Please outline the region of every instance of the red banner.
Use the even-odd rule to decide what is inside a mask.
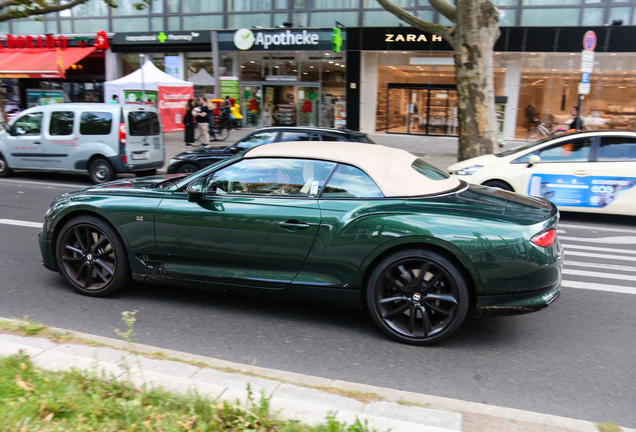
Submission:
[[[185,129],[183,122],[183,116],[185,112],[185,106],[188,100],[194,98],[193,86],[175,87],[170,87],[158,86],[158,106],[164,132],[176,131]]]

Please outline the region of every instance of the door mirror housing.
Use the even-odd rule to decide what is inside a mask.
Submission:
[[[528,167],[530,167],[541,162],[541,157],[538,155],[531,155],[528,161]]]
[[[199,177],[193,181],[187,186],[186,191],[188,195],[188,202],[195,202],[199,201],[202,197],[204,193],[205,185],[205,177]]]

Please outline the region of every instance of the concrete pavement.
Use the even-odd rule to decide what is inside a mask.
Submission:
[[[169,391],[184,393],[195,390],[201,395],[211,398],[244,403],[248,396],[247,385],[258,399],[262,390],[270,398],[271,412],[278,412],[281,418],[296,420],[306,424],[322,423],[330,412],[336,420],[350,424],[359,419],[378,431],[409,432],[566,432],[571,431],[598,432],[598,428],[591,422],[427,395],[270,369],[237,363],[108,338],[48,327],[46,334],[39,336],[26,336],[8,332],[0,333],[0,356],[14,355],[22,351],[30,356],[36,366],[48,370],[63,371],[73,367],[88,371],[103,372],[119,380],[128,380],[138,387],[144,385],[159,386]],[[49,339],[44,336],[53,332],[58,338]],[[622,432],[636,432],[632,429],[623,428]],[[1,317],[0,321],[13,321]]]

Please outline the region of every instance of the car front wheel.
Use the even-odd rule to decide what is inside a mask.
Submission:
[[[92,162],[89,168],[89,173],[92,181],[96,184],[107,182],[116,179],[116,174],[114,168],[108,160],[101,158],[99,158]]]
[[[384,332],[397,341],[414,345],[431,345],[449,337],[461,326],[468,312],[469,298],[467,284],[459,270],[446,258],[436,253],[422,249],[413,249],[396,253],[386,258],[376,267],[369,280],[367,288],[367,304],[374,321]]]
[[[81,216],[73,219],[65,224],[59,234],[56,244],[56,259],[60,272],[77,291],[85,295],[99,297],[110,295],[124,288],[129,280],[130,270],[125,248],[120,238],[113,228],[102,220],[92,216]]]
[[[190,163],[186,163],[181,165],[177,168],[176,173],[181,174],[187,173],[185,174],[187,174],[195,172],[199,170],[200,169],[197,165]]]

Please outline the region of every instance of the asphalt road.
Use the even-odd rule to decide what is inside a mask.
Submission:
[[[468,321],[452,339],[433,347],[412,347],[388,340],[364,312],[312,305],[278,302],[155,286],[137,285],[108,299],[88,298],[75,293],[60,275],[42,268],[37,236],[46,209],[56,195],[88,185],[88,177],[21,173],[17,176],[0,180],[0,317],[25,317],[45,324],[115,338],[114,329],[124,329],[120,312],[138,310],[136,328],[138,342],[232,361],[295,372],[599,422],[608,421],[628,427],[636,427],[636,248],[635,218],[562,214],[559,234],[566,251],[563,292],[560,300],[542,312],[517,317],[483,318]],[[32,221],[33,226],[13,225]]]

